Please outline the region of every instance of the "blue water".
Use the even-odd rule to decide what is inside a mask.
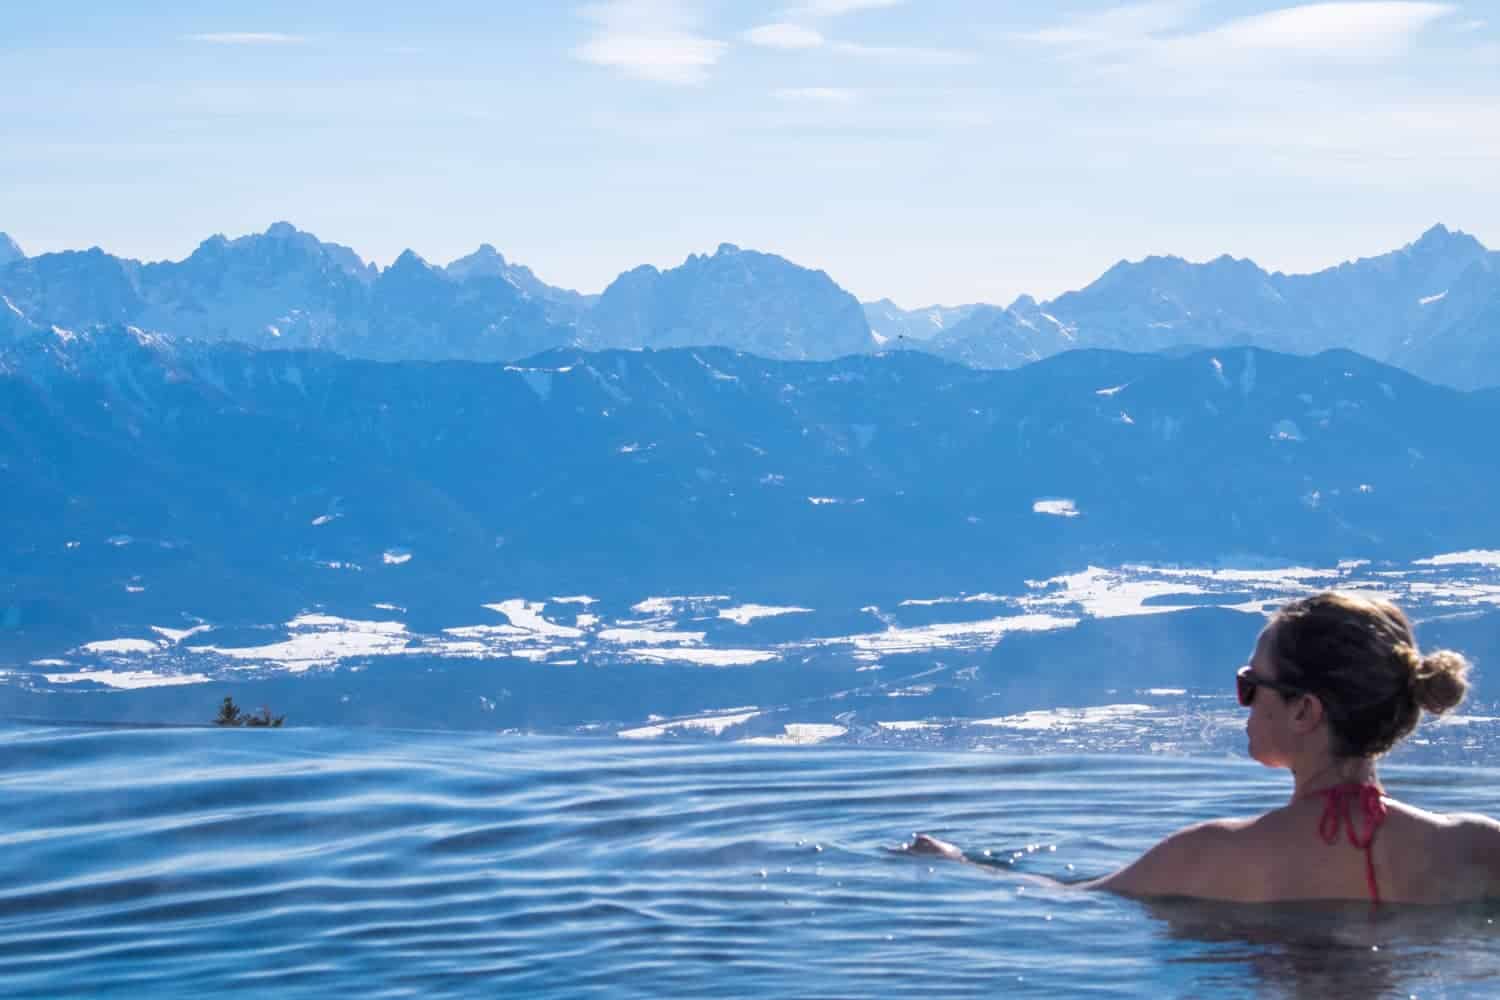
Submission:
[[[1242,761],[743,747],[315,729],[255,731],[0,728],[0,996],[504,996],[559,997],[991,995],[1468,996],[1500,992],[1500,908],[1241,907],[1139,902],[1030,885],[1013,873],[902,855],[888,850],[915,830],[933,831],[1030,871],[1082,878],[1119,866],[1172,828],[1203,817],[1255,812],[1285,800],[1285,778]],[[1500,773],[1478,768],[1400,768],[1386,776],[1395,794],[1424,806],[1500,812]]]

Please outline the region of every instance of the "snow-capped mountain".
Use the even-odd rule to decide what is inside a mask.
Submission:
[[[598,299],[598,295],[584,295],[572,290],[553,287],[540,280],[528,267],[507,260],[493,245],[487,243],[482,245],[473,253],[447,264],[445,270],[448,275],[460,281],[489,277],[503,279],[523,294],[543,303],[550,319],[561,324],[576,324],[580,318]]]
[[[950,307],[934,305],[912,310],[903,310],[889,299],[861,304],[878,344],[895,349],[903,339],[917,341],[930,340],[949,330],[982,306],[973,304]]]
[[[1224,256],[1202,264],[1169,256],[1119,263],[1083,289],[1067,293],[1035,309],[982,310],[925,345],[937,354],[970,364],[1005,367],[1076,346],[1139,351],[1179,350],[1185,347],[1248,344],[1303,354],[1342,348],[1405,366],[1431,380],[1463,387],[1500,384],[1500,362],[1490,362],[1494,311],[1500,304],[1489,278],[1500,258],[1471,236],[1439,225],[1397,251],[1305,275],[1266,272],[1252,261]]]
[[[825,273],[729,244],[664,271],[647,265],[626,271],[597,297],[550,286],[488,244],[441,268],[409,251],[383,271],[351,251],[279,222],[260,235],[208,238],[185,261],[142,264],[94,249],[25,257],[8,238],[0,246],[0,337],[56,326],[75,331],[99,324],[127,324],[170,336],[237,341],[261,347],[327,349],[352,357],[388,360],[515,360],[548,348],[722,346],[776,359],[813,360],[884,350],[921,350],[974,367],[1009,368],[1082,347],[1177,353],[1198,347],[1245,344],[1306,355],[1340,347],[1403,366],[1428,379],[1461,388],[1500,384],[1497,274],[1500,258],[1472,236],[1439,225],[1399,250],[1302,276],[1266,271],[1251,261],[1224,256],[1202,264],[1168,256],[1119,263],[1085,287],[1041,304],[1024,295],[1007,307],[980,304],[904,311],[887,300],[861,305]]]
[[[141,327],[195,339],[228,340],[263,346],[319,346],[337,349],[367,328],[366,302],[379,272],[347,247],[326,243],[285,223],[275,223],[266,232],[230,240],[218,234],[206,240],[185,260],[144,265],[139,270],[138,288],[143,307],[127,320]]]
[[[1049,313],[1029,296],[1021,296],[1010,307],[974,306],[963,319],[919,347],[945,358],[978,368],[1015,368],[1079,346],[1075,330]]]
[[[0,291],[31,326],[57,325],[74,331],[100,324],[127,324],[176,337],[215,341],[228,340],[262,347],[319,348],[369,358],[507,360],[575,341],[576,335],[569,323],[548,318],[551,301],[537,297],[546,288],[532,276],[530,291],[512,279],[525,268],[495,273],[473,266],[452,272],[430,266],[409,251],[383,272],[344,246],[324,242],[282,221],[262,233],[237,238],[209,237],[183,262],[142,263],[115,257],[97,249],[21,258],[0,269]]]
[[[876,346],[860,303],[823,272],[800,267],[780,257],[722,244],[713,255],[691,255],[680,267],[662,271],[648,265],[626,272],[607,288],[584,322],[590,345],[602,347],[668,347],[714,345],[750,352],[764,357],[795,360],[828,359],[872,350]]]
[[[14,262],[24,259],[25,255],[20,246],[7,234],[0,231],[0,270]]]
[[[1446,383],[1465,388],[1500,385],[1500,253],[1492,253],[1470,265],[1442,291],[1418,299],[1421,317],[1391,351],[1389,360],[1413,371],[1428,373]]]

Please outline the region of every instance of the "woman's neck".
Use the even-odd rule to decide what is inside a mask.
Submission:
[[[1367,757],[1327,757],[1292,767],[1295,785],[1291,801],[1306,798],[1332,787],[1348,784],[1379,784],[1374,759]]]

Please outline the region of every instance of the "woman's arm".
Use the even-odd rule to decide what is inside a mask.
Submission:
[[[906,853],[935,856],[971,864],[996,873],[1001,872],[1049,888],[1077,888],[1083,886],[1082,882],[1066,882],[1040,873],[1017,871],[1004,864],[969,857],[954,844],[926,834],[916,834],[910,843],[902,845],[902,850]]]
[[[954,844],[920,833],[904,849],[909,853],[937,856],[1005,871],[1052,887],[1107,891],[1134,897],[1179,896],[1222,898],[1226,897],[1226,877],[1232,877],[1232,844],[1235,833],[1245,825],[1238,821],[1214,821],[1185,828],[1164,839],[1131,864],[1112,874],[1087,881],[1067,882],[1034,873],[1017,872],[970,859]]]

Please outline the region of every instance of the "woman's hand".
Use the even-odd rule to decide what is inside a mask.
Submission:
[[[925,855],[934,855],[953,860],[964,861],[964,854],[958,847],[950,843],[926,834],[914,834],[913,840],[902,847],[903,851],[910,854]]]

